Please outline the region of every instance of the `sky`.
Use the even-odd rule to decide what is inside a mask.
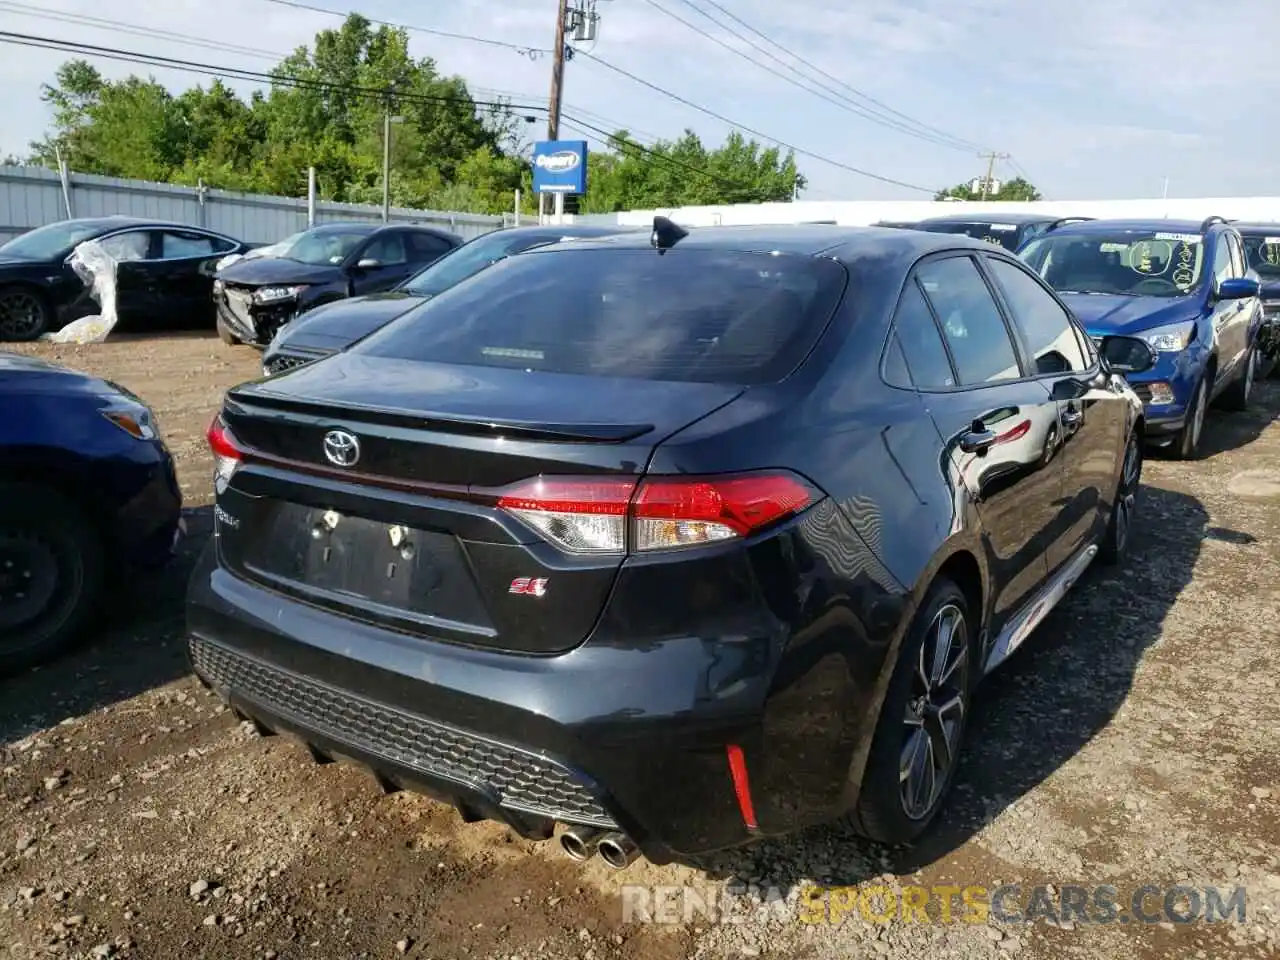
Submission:
[[[735,125],[760,141],[793,147],[809,186],[801,198],[823,200],[914,199],[985,173],[984,150],[1008,155],[994,167],[999,177],[1027,176],[1048,199],[1084,199],[1276,195],[1273,107],[1280,93],[1280,69],[1251,38],[1280,35],[1280,4],[1267,0],[1227,0],[1182,6],[1139,0],[714,0],[759,34],[730,19],[709,0],[598,0],[599,36],[565,67],[564,111],[600,129],[626,128],[643,140],[670,139],[691,128],[709,145],[719,144]],[[478,99],[498,91],[526,103],[547,103],[556,0],[298,0],[339,15],[294,8],[271,0],[0,0],[0,30],[262,71],[353,9],[369,18],[496,41],[489,44],[412,31],[410,51],[465,79]],[[39,91],[70,53],[4,44],[0,74],[7,105],[0,113],[0,155],[24,155],[52,120]],[[175,91],[210,80],[187,72],[93,59],[107,78],[148,73]],[[683,104],[609,69],[606,62],[690,102]],[[530,140],[546,135],[540,124],[530,128]],[[246,95],[252,84],[231,84]]]

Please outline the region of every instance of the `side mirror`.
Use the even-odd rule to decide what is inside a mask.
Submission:
[[[1260,292],[1260,285],[1257,279],[1245,277],[1243,278],[1230,278],[1219,283],[1216,292],[1218,298],[1224,300],[1244,299],[1258,296]]]
[[[1139,373],[1151,369],[1157,361],[1158,356],[1154,349],[1144,340],[1138,338],[1122,336],[1109,336],[1104,338],[1099,351],[1112,371],[1120,374]]]
[[[382,264],[381,261],[375,258],[363,258],[356,264],[357,268],[363,270],[379,268]]]
[[[1088,385],[1074,378],[1066,378],[1055,382],[1052,389],[1052,399],[1059,402],[1063,402],[1081,399],[1088,391]]]

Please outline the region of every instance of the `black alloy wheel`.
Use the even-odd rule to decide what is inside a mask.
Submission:
[[[35,292],[25,287],[18,286],[0,290],[0,340],[23,342],[37,340],[49,327],[49,311],[43,299]]]
[[[943,576],[934,582],[904,635],[867,760],[856,807],[849,814],[849,825],[864,837],[887,844],[908,843],[923,833],[941,808],[955,774],[970,709],[970,700],[978,671],[974,641],[977,636],[964,593],[950,580]]]

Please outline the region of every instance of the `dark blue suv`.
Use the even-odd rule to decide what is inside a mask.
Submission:
[[[0,675],[47,659],[70,641],[90,617],[106,583],[128,571],[156,567],[168,560],[182,530],[181,497],[172,459],[146,406],[123,387],[32,358],[0,352],[0,513]]]
[[[1220,217],[1210,217],[1201,223],[1170,220],[1099,220],[1062,224],[1031,240],[1018,254],[1061,295],[1094,339],[1119,334],[1144,339],[1159,355],[1153,368],[1128,377],[1145,404],[1147,438],[1168,446],[1182,459],[1195,459],[1199,454],[1206,407],[1217,399],[1233,410],[1246,408],[1258,363],[1257,340],[1262,318],[1257,274],[1249,269],[1240,232]]]

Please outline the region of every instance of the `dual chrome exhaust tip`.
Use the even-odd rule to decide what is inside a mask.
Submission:
[[[640,853],[638,846],[624,834],[589,828],[580,828],[572,827],[561,834],[561,846],[565,853],[574,861],[585,862],[598,853],[608,866],[618,870],[625,869],[639,857]]]

